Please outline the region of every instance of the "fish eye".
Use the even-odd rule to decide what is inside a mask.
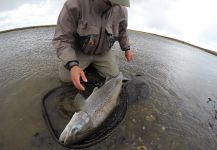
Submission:
[[[71,130],[71,134],[76,134],[78,132],[78,128],[76,127]]]

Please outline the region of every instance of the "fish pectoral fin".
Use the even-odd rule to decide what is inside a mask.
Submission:
[[[75,97],[73,103],[75,107],[79,110],[81,110],[85,105],[85,99],[79,92]]]

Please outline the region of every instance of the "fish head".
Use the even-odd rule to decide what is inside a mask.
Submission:
[[[60,136],[60,139],[59,139],[62,144],[67,145],[71,144],[76,143],[82,140],[85,135],[87,135],[89,128],[90,130],[91,125],[91,121],[89,116],[86,112],[80,111],[74,114],[71,120],[66,127]]]

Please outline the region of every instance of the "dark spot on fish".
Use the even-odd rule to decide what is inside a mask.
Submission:
[[[124,83],[125,84],[130,80],[125,79],[123,80],[122,81],[124,87]]]

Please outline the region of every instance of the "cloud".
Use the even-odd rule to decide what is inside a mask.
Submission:
[[[148,0],[146,1],[138,0],[133,3],[131,3],[131,7],[129,9],[129,28],[134,29],[146,30],[149,29],[166,29],[170,28],[170,30],[174,30],[171,28],[173,28],[170,24],[165,13],[166,13],[166,10],[170,8],[173,4],[173,0],[166,0],[162,1],[156,0]]]
[[[191,36],[197,36],[208,28],[214,24],[217,24],[217,15],[216,11],[217,1],[213,0],[186,0],[182,0],[174,4],[174,6],[167,11],[167,15],[171,23],[177,30],[181,34]]]
[[[63,0],[46,0],[35,4],[33,3],[27,3],[20,5],[19,6],[19,7],[13,10],[4,11],[0,13],[0,18],[1,20],[0,25],[1,29],[0,30],[4,30],[18,27],[29,26],[40,25],[51,24],[55,24],[57,20],[57,18],[62,7],[64,2],[66,2]]]
[[[31,4],[35,4],[40,2],[44,0],[1,0],[0,11],[0,12],[5,11],[16,9],[16,8],[25,3]]]
[[[176,38],[201,46],[206,47],[217,50],[217,37],[216,39],[217,31],[216,27],[217,25],[217,11],[215,7],[217,6],[217,1],[215,0],[166,0],[162,1],[158,0],[145,0],[147,1],[140,0],[136,0],[131,3],[131,8],[129,8],[129,28],[144,31],[151,32]]]
[[[167,15],[168,19],[172,25],[176,30],[175,34],[189,42],[198,44],[204,47],[206,47],[217,50],[216,44],[214,43],[217,43],[217,37],[216,39],[217,31],[216,27],[217,25],[217,10],[216,12],[217,1],[215,0],[179,0],[178,2],[174,4],[174,6],[167,11]]]

